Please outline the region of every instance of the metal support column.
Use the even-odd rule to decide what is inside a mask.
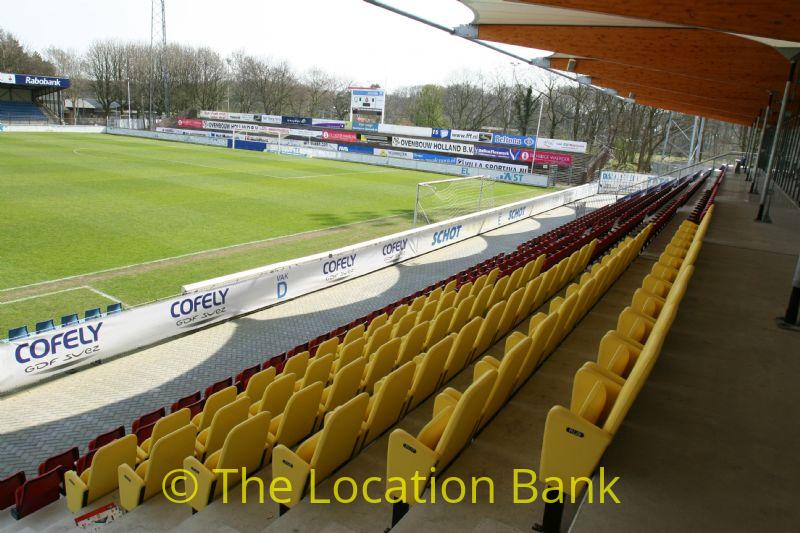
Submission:
[[[699,120],[699,116],[695,116],[693,125],[692,129],[692,133],[690,143],[688,165],[694,164],[695,159],[695,153],[697,132]]]
[[[759,208],[756,220],[763,222],[769,222],[768,209],[766,202],[769,191],[772,171],[777,147],[780,140],[781,127],[785,114],[797,62],[793,61],[790,64],[789,74],[785,85],[784,92],[779,113],[776,124],[766,171],[764,184],[762,188]]]
[[[750,128],[748,139],[745,151],[745,162],[744,167],[745,181],[749,181],[749,170],[752,163],[752,149],[753,151],[760,118],[760,113],[754,121]]]
[[[758,193],[757,184],[757,176],[758,166],[766,128],[768,123],[772,105],[773,93],[769,92],[768,104],[765,109],[763,122],[758,144],[754,156],[754,162],[751,173],[752,185],[751,183],[750,193]]]
[[[792,328],[800,325],[798,321],[798,317],[800,313],[800,256],[799,254],[793,279],[789,302],[784,316],[778,320],[779,326]]]

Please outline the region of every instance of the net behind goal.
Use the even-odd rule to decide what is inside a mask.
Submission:
[[[478,211],[494,207],[494,187],[495,181],[484,176],[473,176],[469,177],[446,179],[417,183],[416,199],[414,215],[414,225],[425,225],[472,213]]]

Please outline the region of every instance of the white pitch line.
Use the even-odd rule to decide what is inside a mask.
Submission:
[[[116,267],[85,273],[68,276],[62,278],[44,281],[13,287],[0,289],[0,293],[66,281],[82,277],[118,271],[140,266],[150,265],[203,254],[226,250],[293,237],[301,236],[307,234],[341,228],[361,224],[394,218],[402,217],[404,215],[391,215],[388,216],[359,221],[309,230],[292,234],[277,236],[264,239],[193,252],[139,263]],[[75,290],[73,288],[65,290]],[[27,299],[32,297],[22,298]]]
[[[119,299],[89,285],[87,285],[83,287],[111,301],[120,303],[129,308],[128,304]]]
[[[3,302],[0,302],[0,305],[4,305],[11,304],[34,299],[49,296],[56,294],[77,290],[82,289],[87,289],[90,287],[82,286],[76,286],[78,287],[73,287],[59,290],[25,297]]]

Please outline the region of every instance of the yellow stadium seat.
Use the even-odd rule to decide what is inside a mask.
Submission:
[[[368,404],[368,394],[362,393],[328,414],[323,429],[302,443],[295,452],[283,445],[276,446],[273,451],[272,470],[273,479],[280,477],[288,479],[290,489],[287,494],[281,494],[290,501],[280,504],[282,512],[293,507],[301,500],[306,489],[310,474],[313,468],[315,481],[319,482],[325,479],[350,458],[354,450]]]
[[[123,464],[134,467],[136,463],[136,456],[137,440],[135,435],[129,434],[98,449],[94,455],[91,465],[79,475],[74,470],[66,471],[64,481],[68,510],[75,512],[104,496],[118,489],[118,467]]]
[[[334,336],[319,344],[314,356],[318,358],[328,354],[337,354],[340,341],[338,336]],[[291,369],[289,371],[294,373],[298,376],[303,376],[305,373],[305,367],[295,370]],[[306,365],[308,360],[306,359]]]
[[[406,335],[417,323],[417,317],[419,314],[417,311],[408,313],[400,319],[398,321],[394,326],[392,332],[392,337],[402,337]]]
[[[418,355],[414,359],[416,365],[413,383],[409,390],[407,406],[405,412],[412,410],[434,392],[438,385],[455,338],[457,334],[450,334],[430,348],[426,353]]]
[[[443,293],[443,288],[441,287],[437,287],[428,293],[426,302],[426,306],[428,302],[429,303],[437,301],[441,296]]]
[[[159,419],[155,424],[151,433],[151,436],[144,440],[137,449],[137,457],[139,461],[143,461],[147,459],[150,451],[155,443],[162,437],[179,429],[184,426],[189,425],[191,420],[190,412],[188,408],[184,408]],[[197,432],[196,426],[192,425],[193,431]]]
[[[458,332],[472,317],[473,319],[472,310],[476,298],[470,295],[457,304],[449,327],[449,332]]]
[[[282,414],[273,416],[269,425],[269,435],[266,446],[271,447],[277,444],[283,444],[287,446],[293,446],[312,432],[316,420],[323,391],[323,384],[317,381],[294,393],[289,400]]]
[[[248,381],[247,386],[243,392],[239,394],[239,397],[247,397],[252,402],[259,400],[263,395],[263,393],[266,388],[274,379],[276,375],[276,368],[271,366],[253,375]]]
[[[322,423],[324,415],[328,413],[356,396],[360,387],[366,364],[366,357],[361,357],[339,370],[335,376],[331,385],[323,390],[317,419],[315,423],[315,429],[318,429]]]
[[[426,338],[424,344],[426,348],[433,345],[440,340],[450,332],[450,327],[455,311],[453,307],[448,307],[437,314],[431,322],[427,332]],[[450,294],[455,294],[452,291]]]
[[[194,447],[195,454],[202,462],[210,454],[221,448],[227,435],[234,427],[248,418],[248,410],[250,403],[249,398],[240,398],[235,401],[228,404],[219,409],[214,416],[210,425],[205,429],[200,431],[197,435]]]
[[[282,413],[289,399],[295,391],[295,385],[296,379],[294,373],[286,373],[285,371],[266,387],[260,400],[252,404],[249,408],[249,414],[253,416],[261,412],[269,412],[272,417]]]
[[[472,360],[475,352],[475,342],[483,320],[481,317],[475,317],[462,327],[456,335],[452,348],[445,363],[444,372],[442,378],[442,383],[448,382]]]
[[[457,284],[457,280],[453,279],[444,286],[443,293],[446,294],[451,291],[455,291],[458,285]]]
[[[202,412],[198,413],[190,422],[197,427],[198,431],[201,431],[210,425],[213,418],[217,411],[226,405],[236,400],[238,394],[235,386],[230,386],[211,395],[206,401]]]
[[[405,316],[409,311],[409,307],[407,304],[403,304],[394,309],[390,318],[390,323],[397,324],[403,316]]]
[[[493,286],[487,286],[482,289],[477,295],[470,314],[472,317],[483,316],[486,312],[493,290]]]
[[[419,312],[425,305],[427,301],[427,295],[420,295],[413,300],[410,305],[409,308],[410,311]]]
[[[543,359],[545,355],[545,346],[551,332],[556,326],[558,318],[556,315],[549,315],[532,328],[531,337],[531,344],[514,383],[514,390],[518,390],[532,374]],[[525,336],[519,332],[511,335],[516,337],[513,342],[520,342]]]
[[[506,307],[506,301],[501,301],[490,308],[481,326],[475,345],[475,354],[479,355],[485,352],[493,343],[499,328],[500,322]]]
[[[422,310],[417,313],[415,325],[425,322],[431,321],[435,316],[438,305],[439,299],[433,301],[429,301],[422,309]]]
[[[505,308],[498,325],[498,329],[494,337],[493,341],[496,341],[510,331],[510,330],[517,325],[517,318],[522,302],[525,291],[525,288],[519,288],[508,297]]]
[[[510,274],[508,283],[505,290],[504,299],[506,299],[514,292],[520,287],[521,282],[524,270],[523,268],[517,268]]]
[[[340,348],[340,352],[333,364],[331,370],[331,378],[343,367],[360,358],[364,355],[365,347],[365,341],[364,337],[361,337],[349,343],[344,345]]]
[[[408,392],[412,385],[416,364],[411,361],[393,371],[376,383],[374,394],[370,397],[364,421],[362,425],[358,442],[356,446],[357,451],[377,438],[398,421],[406,402]]]
[[[465,299],[472,295],[473,283],[471,282],[467,282],[458,289],[456,297],[453,304],[456,307]]]
[[[376,330],[381,327],[388,323],[389,317],[385,312],[373,318],[366,330],[366,335],[370,336],[375,333]]]
[[[442,312],[446,309],[452,307],[458,294],[454,291],[450,291],[446,292],[439,298],[435,314],[437,315]]]
[[[270,423],[270,413],[261,412],[236,426],[228,435],[222,448],[208,457],[204,463],[191,455],[183,460],[183,468],[193,474],[186,477],[185,491],[187,495],[193,495],[189,501],[193,511],[201,511],[223,492],[225,485],[219,480],[223,477],[219,472],[226,470],[227,488],[229,490],[240,482],[240,474],[243,468],[248,472],[255,472],[263,466]]]
[[[494,285],[497,280],[499,276],[500,272],[499,268],[496,267],[490,271],[487,275],[486,281],[485,282],[485,286],[490,286]]]
[[[384,344],[373,354],[369,358],[365,371],[364,379],[362,380],[361,389],[372,395],[374,384],[392,371],[398,358],[401,344],[401,339],[395,338]]]
[[[286,362],[282,373],[291,373],[299,377],[305,376],[308,369],[308,365],[310,360],[310,355],[308,350],[290,357]],[[317,351],[316,360],[321,358],[329,353],[335,354],[335,352],[328,352],[330,345],[326,347],[326,351]]]
[[[413,327],[402,339],[397,359],[395,363],[395,367],[401,366],[412,359],[424,350],[425,341],[427,337],[427,333],[430,328],[430,322],[424,322]]]
[[[483,274],[476,279],[473,283],[470,295],[476,296],[486,287],[486,283],[488,279],[488,274]]]
[[[402,516],[409,505],[420,500],[429,476],[433,470],[443,471],[458,453],[468,444],[480,417],[486,399],[497,377],[497,370],[490,370],[469,386],[461,396],[455,407],[448,402],[438,409],[435,404],[433,417],[430,422],[423,427],[416,437],[401,429],[396,429],[390,434],[387,455],[387,491],[398,492],[400,479],[407,491],[403,491],[407,498],[405,502],[395,503],[394,517]],[[418,484],[411,480],[415,477],[421,477],[425,482]]]
[[[509,282],[509,276],[502,276],[494,285],[489,300],[488,307],[490,308],[496,304],[500,302],[505,300],[505,295]]]
[[[377,328],[376,328],[368,338],[367,342],[364,349],[364,354],[369,356],[375,353],[381,347],[391,340],[393,326],[387,323]]]
[[[188,423],[184,426],[166,435],[154,444],[150,458],[138,465],[135,470],[127,463],[119,464],[118,471],[119,499],[121,505],[126,511],[130,511],[162,491],[162,484],[166,475],[174,470],[182,467],[184,459],[194,454],[195,427]]]
[[[316,382],[320,382],[324,387],[330,379],[330,375],[333,365],[335,356],[331,353],[321,357],[316,357],[310,362],[303,378],[295,384],[295,390],[300,390]]]
[[[542,276],[537,276],[525,285],[525,290],[519,311],[518,320],[522,320],[535,310],[536,300],[536,296],[538,293],[542,280]]]
[[[342,347],[340,347],[340,351],[344,347],[353,342],[359,339],[363,339],[365,332],[365,328],[364,324],[359,324],[347,331],[343,340],[342,341]]]

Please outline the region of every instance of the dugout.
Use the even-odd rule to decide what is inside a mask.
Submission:
[[[9,123],[37,124],[62,123],[64,113],[62,91],[70,87],[70,80],[66,78],[25,74],[7,73],[0,73],[0,122]]]

